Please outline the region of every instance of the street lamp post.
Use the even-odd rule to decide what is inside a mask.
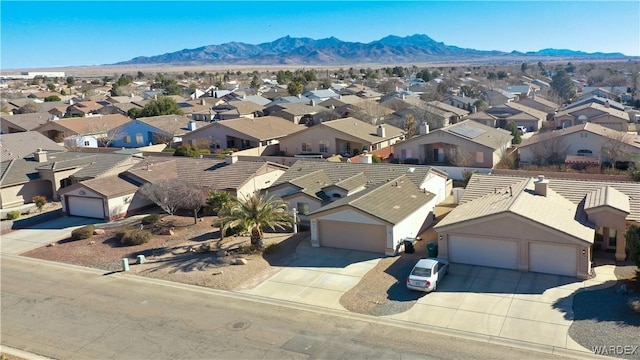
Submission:
[[[292,211],[293,225],[292,223],[293,232],[295,235],[298,231],[297,226],[297,209],[295,208],[293,208]]]

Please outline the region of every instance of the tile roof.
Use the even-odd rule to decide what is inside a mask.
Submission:
[[[139,189],[139,186],[135,185],[128,181],[118,176],[109,176],[100,178],[86,180],[72,185],[60,190],[59,193],[62,194],[80,187],[85,187],[97,193],[102,195],[108,199],[134,193]]]
[[[470,221],[502,214],[511,213],[533,221],[583,241],[593,242],[594,230],[593,225],[588,222],[579,202],[575,203],[550,188],[547,192],[547,196],[535,195],[535,189],[534,178],[515,178],[504,181],[493,176],[480,176],[474,174],[469,188],[476,196],[472,199],[466,192],[461,203],[434,227],[437,230],[464,223]],[[485,191],[481,194],[473,187],[482,187]],[[508,182],[508,186],[499,186]],[[487,185],[494,188],[487,189]]]
[[[344,190],[349,191],[357,189],[359,187],[366,185],[368,180],[365,174],[362,172],[355,175],[337,182],[333,185]]]
[[[1,159],[3,160],[22,158],[33,153],[38,149],[42,149],[46,151],[50,151],[59,152],[66,151],[66,149],[44,135],[35,131],[24,132],[7,134],[3,134],[0,140]]]
[[[322,189],[328,185],[333,184],[324,170],[317,170],[290,181],[290,183],[301,189],[297,192],[283,197],[285,199],[292,196],[298,195],[300,192],[322,201],[326,199],[326,197],[323,193]]]
[[[616,117],[629,121],[629,117],[627,113],[623,111],[593,102],[591,102],[579,106],[573,107],[557,113],[555,116],[558,117],[565,115],[575,116],[573,114],[582,110],[590,108],[598,110],[607,113],[612,116]]]
[[[244,161],[240,160],[232,164],[227,164],[226,161],[208,158],[160,157],[151,156],[124,173],[124,177],[132,177],[151,183],[180,177],[180,179],[188,183],[212,189],[225,190],[225,189],[238,190],[259,173],[267,171],[275,167],[283,170],[287,167],[266,162]]]
[[[405,174],[385,183],[380,184],[335,201],[309,214],[310,219],[320,216],[327,211],[345,206],[352,207],[383,220],[391,224],[397,224],[429,202],[435,195],[429,192],[424,192],[417,187]]]
[[[448,112],[453,113],[459,116],[464,116],[469,114],[469,111],[465,110],[466,109],[461,109],[455,106],[450,105],[440,101],[431,101],[426,104],[428,104],[441,110]]]
[[[510,132],[506,130],[487,126],[473,120],[467,119],[455,124],[442,128],[434,130],[427,134],[419,135],[405,141],[408,142],[419,141],[425,137],[438,136],[438,132],[445,132],[453,136],[494,149],[499,149],[512,140],[512,136]],[[458,132],[462,129],[474,129],[480,134],[473,137],[466,136]]]
[[[640,149],[640,135],[634,135],[614,130],[595,123],[586,122],[586,123],[576,125],[561,129],[555,130],[541,134],[536,134],[529,138],[524,140],[518,147],[520,148],[529,146],[552,138],[556,138],[565,136],[583,131],[589,132],[616,141],[623,142],[630,146]]]
[[[0,121],[5,122],[5,121],[15,125],[27,131],[30,131],[52,119],[53,119],[53,115],[47,112],[37,112],[39,113],[16,114],[12,115],[2,114],[0,117]]]
[[[65,118],[52,121],[54,123],[69,130],[74,134],[100,134],[123,125],[131,121],[129,117],[119,114],[111,114],[107,115],[98,115],[86,117],[79,117]],[[48,125],[48,122],[35,129],[37,130]]]
[[[623,193],[610,186],[606,186],[595,190],[594,190],[586,195],[584,209],[587,210],[594,209],[599,207],[606,206],[614,208],[627,213],[630,213],[630,208],[629,197]]]
[[[545,179],[549,180],[549,188],[568,200],[577,205],[583,201],[588,193],[602,188],[607,186],[611,186],[628,197],[630,213],[627,220],[640,221],[640,187],[637,182],[609,181],[589,179],[585,180],[561,178],[562,174],[556,173],[552,175],[545,174]],[[507,188],[525,179],[530,179],[530,177],[515,176],[509,175],[490,175],[474,174],[469,182],[460,203],[466,203],[489,193],[493,193],[496,189]]]
[[[603,105],[608,102],[610,105],[610,107],[623,111],[625,106],[618,102],[597,96],[596,94],[591,96],[584,99],[568,105],[566,106],[565,110],[567,110],[584,105],[590,103],[597,103]]]
[[[266,116],[251,119],[245,118],[240,118],[218,121],[199,128],[190,133],[189,137],[193,137],[200,132],[211,127],[226,128],[236,131],[256,140],[261,141],[280,138],[287,135],[306,129],[305,126],[295,124],[288,120],[274,116]]]
[[[247,101],[231,101],[226,103],[230,106],[231,106],[238,111],[238,113],[242,115],[254,113],[262,110],[263,109],[263,105],[256,104],[255,102]]]
[[[326,110],[326,108],[322,106],[316,105],[310,105],[306,103],[289,103],[285,104],[281,104],[282,109],[281,112],[290,114],[294,115],[298,115],[315,114]]]
[[[135,119],[146,124],[154,127],[168,134],[175,135],[182,135],[189,132],[188,125],[191,119],[181,115],[163,115],[159,116],[147,117],[139,118]]]
[[[418,165],[397,164],[383,163],[376,164],[356,163],[339,163],[333,162],[299,159],[272,185],[275,186],[290,182],[309,174],[322,169],[333,184],[352,177],[363,172],[367,179],[367,185],[371,186],[378,184],[385,183],[402,175],[407,175],[407,177],[417,185],[421,186],[427,179],[440,173],[428,166]]]
[[[349,117],[321,123],[304,131],[312,131],[321,127],[327,127],[359,139],[366,143],[375,144],[390,139],[398,137],[404,134],[404,130],[387,124],[383,125],[385,129],[385,137],[381,137],[377,135],[377,127],[352,117]]]
[[[544,120],[546,120],[547,115],[548,114],[544,112],[530,107],[525,105],[525,104],[517,102],[509,102],[504,104],[504,106],[523,112],[532,116],[537,119]]]

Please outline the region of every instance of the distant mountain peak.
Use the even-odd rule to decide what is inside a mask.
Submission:
[[[499,59],[503,62],[506,58],[546,56],[615,58],[625,56],[619,53],[610,54],[598,53],[589,54],[581,51],[550,49],[524,53],[515,51],[510,53],[499,51],[484,51],[457,47],[438,42],[423,34],[415,34],[404,37],[390,35],[370,43],[346,42],[333,36],[318,40],[306,37],[298,38],[287,35],[270,42],[259,44],[248,44],[240,42],[233,42],[216,45],[208,45],[193,49],[187,49],[161,55],[149,56],[141,56],[116,64],[177,64],[184,65],[229,64],[256,65],[296,64],[335,65],[366,63],[391,64],[429,62],[439,61],[482,60]]]

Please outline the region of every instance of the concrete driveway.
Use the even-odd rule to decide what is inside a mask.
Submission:
[[[388,316],[388,318],[477,334],[486,337],[488,341],[495,340],[507,341],[511,340],[522,341],[548,347],[584,351],[588,350],[573,341],[567,334],[573,319],[573,294],[586,288],[592,289],[610,280],[615,280],[614,267],[607,265],[596,268],[598,276],[593,279],[582,281],[575,278],[535,273],[527,273],[510,270],[459,264],[451,264],[449,273],[438,286],[437,290],[423,297],[409,310],[404,313]]]
[[[296,250],[297,256],[292,262],[254,288],[240,292],[271,298],[301,303],[339,310],[347,311],[339,302],[340,297],[347,291],[360,282],[361,278],[377,264],[384,255],[380,254],[350,250],[329,248],[312,248],[309,239],[304,239],[298,246]]]

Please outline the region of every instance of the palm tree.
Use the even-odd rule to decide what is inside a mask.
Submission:
[[[245,199],[239,199],[233,203],[230,207],[223,209],[220,215],[222,223],[224,223],[223,230],[230,228],[241,226],[244,230],[250,232],[251,245],[260,248],[264,248],[263,233],[263,228],[267,227],[273,230],[277,228],[283,229],[292,223],[293,219],[287,208],[287,204],[281,200],[271,197],[267,197],[267,193],[263,194],[256,193]]]

